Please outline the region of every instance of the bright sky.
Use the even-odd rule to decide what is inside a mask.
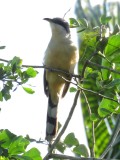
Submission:
[[[57,0],[45,0],[41,2],[40,0],[0,0],[0,19],[1,23],[0,28],[0,45],[4,45],[6,46],[5,50],[0,51],[1,58],[7,59],[7,60],[11,59],[15,56],[18,56],[23,59],[23,64],[38,65],[42,65],[42,61],[45,49],[50,38],[50,29],[48,23],[44,22],[42,18],[49,17],[63,17],[66,12],[71,8],[71,11],[67,14],[66,19],[70,17],[74,17],[74,5],[75,1],[65,0],[55,1]],[[45,135],[45,130],[47,107],[47,99],[44,94],[43,87],[43,69],[39,70],[39,75],[35,79],[30,82],[34,86],[35,93],[34,95],[30,95],[26,93],[20,88],[12,94],[12,98],[6,102],[0,102],[0,107],[2,110],[0,113],[0,129],[8,129],[12,132],[16,134],[25,136],[27,133],[32,138],[36,138],[37,140],[40,138],[44,139]],[[82,116],[80,110],[80,105],[79,103],[74,113],[74,117],[71,121],[67,132],[75,132],[77,137],[80,139],[80,142],[86,144],[86,141],[84,137],[84,132],[82,120]],[[61,123],[64,123],[71,107],[73,102],[74,97],[74,93],[68,93],[66,97],[61,101],[59,109],[59,119]]]

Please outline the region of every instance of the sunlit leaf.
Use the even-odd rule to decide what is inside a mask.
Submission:
[[[76,92],[78,90],[76,88],[72,87],[68,90],[70,90],[70,92]]]
[[[27,93],[32,94],[36,92],[32,89],[27,87],[22,87]]]
[[[27,75],[29,75],[31,77],[35,77],[37,75],[37,71],[35,70],[33,69],[35,68],[29,67],[26,71]]]
[[[73,28],[79,27],[79,25],[78,21],[74,18],[69,18],[70,27]]]
[[[77,139],[77,137],[76,139],[74,133],[70,133],[65,137],[64,142],[65,144],[70,147],[78,145],[79,143]]]
[[[107,16],[107,18],[104,14],[103,16],[101,16],[100,20],[103,25],[105,25],[113,18],[111,16]]]
[[[56,149],[62,153],[64,153],[64,152],[66,148],[64,144],[65,143],[59,142],[58,142],[56,146]]]
[[[42,160],[42,158],[38,149],[34,148],[31,148],[31,149],[24,153],[23,156],[24,157],[28,157],[32,159],[33,160]]]
[[[15,139],[16,135],[15,135],[8,130],[7,129],[5,130],[0,131],[0,141],[2,141],[3,142],[1,146],[5,148],[8,148],[14,137]]]
[[[101,69],[102,73],[102,77],[104,81],[105,80],[109,79],[110,74],[111,72],[109,70]],[[102,66],[109,67],[111,68],[111,66],[109,62],[105,59],[102,59]]]
[[[77,33],[83,32],[85,29],[85,28],[78,30]]]
[[[119,59],[120,55],[120,35],[115,35],[111,36],[108,40],[108,43],[105,49],[105,54],[110,61],[117,62],[117,63],[120,62],[120,57]]]
[[[90,120],[95,121],[97,121],[99,118],[97,114],[93,113],[91,113],[90,118]]]
[[[112,101],[108,99],[103,98],[99,106],[98,111],[98,112],[101,117],[105,117],[111,114],[111,113],[115,113],[115,111],[118,105],[117,102]]]
[[[10,155],[14,155],[22,153],[24,153],[27,146],[28,146],[29,142],[29,141],[21,136],[17,137],[11,142],[11,143],[9,147],[9,153]]]
[[[73,152],[78,155],[81,156],[88,157],[89,155],[88,151],[85,145],[83,144],[81,144],[73,148]]]
[[[3,101],[3,96],[1,90],[0,93],[0,101]]]
[[[84,18],[80,18],[78,21],[81,26],[85,28],[88,28],[88,21]]]
[[[117,85],[120,85],[120,79],[115,79],[108,84],[104,86],[104,87],[108,89],[112,88],[116,86],[117,88]]]

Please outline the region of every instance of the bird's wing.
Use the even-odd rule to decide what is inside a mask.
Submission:
[[[44,84],[44,91],[47,97],[48,97],[49,93],[48,87],[48,83],[46,79],[46,70],[44,70],[43,82]]]
[[[69,88],[70,84],[71,78],[67,79],[70,81],[68,82],[66,82],[64,86],[62,94],[62,98],[65,96]]]

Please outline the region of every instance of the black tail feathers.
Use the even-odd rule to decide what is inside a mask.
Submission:
[[[49,95],[48,104],[47,118],[46,131],[46,140],[50,142],[52,141],[52,140],[55,136],[57,132],[57,105],[59,104],[54,104],[52,101],[50,96]]]

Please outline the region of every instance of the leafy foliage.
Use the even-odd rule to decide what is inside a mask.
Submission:
[[[56,147],[56,149],[62,153],[64,153],[67,148],[71,148],[72,154],[73,152],[76,156],[80,157],[81,156],[88,157],[89,155],[88,150],[85,145],[81,144],[79,144],[79,142],[77,138],[75,137],[74,133],[69,133],[65,138],[63,142],[59,142]]]
[[[35,92],[30,88],[28,87],[24,87],[23,85],[27,82],[28,82],[29,79],[32,78],[36,77],[37,73],[38,72],[31,67],[30,67],[25,70],[26,69],[22,69],[22,61],[19,57],[15,57],[7,63],[7,65],[3,63],[0,63],[0,80],[1,84],[0,97],[0,101],[3,101],[5,98],[5,100],[9,100],[11,97],[11,92],[9,91],[14,91],[16,90],[18,86],[22,85],[23,87],[22,87],[27,93],[32,94]]]
[[[21,137],[23,136],[17,136],[9,131],[7,130],[1,130],[0,133],[0,159],[3,160],[1,159],[5,160],[10,159],[10,160],[14,159],[21,160],[42,160],[40,153],[37,148],[31,148],[30,150],[26,151],[27,147],[29,144],[30,143],[28,139]]]
[[[79,10],[76,10],[77,17],[78,19],[85,18],[90,23],[89,24],[85,31],[79,34],[80,50],[79,72],[82,78],[80,80],[80,84],[79,84],[82,89],[81,100],[84,119],[89,146],[91,151],[91,155],[94,156],[93,149],[95,152],[95,156],[98,157],[100,156],[111,142],[111,140],[114,136],[115,132],[114,128],[116,128],[117,122],[118,117],[120,112],[119,97],[120,89],[119,84],[120,86],[119,80],[120,74],[119,69],[120,71],[120,55],[119,57],[120,51],[119,47],[120,45],[120,32],[119,25],[120,19],[119,15],[113,15],[113,9],[117,8],[118,9],[120,5],[119,3],[108,3],[104,1],[102,10],[99,5],[92,8],[89,0],[87,0],[85,9],[82,8],[82,2],[80,1],[77,2],[77,8],[79,5]],[[116,143],[118,144],[105,156],[108,158],[120,158],[119,149],[120,143]],[[116,141],[120,138],[118,133],[118,138]],[[114,6],[113,8],[110,6]]]

